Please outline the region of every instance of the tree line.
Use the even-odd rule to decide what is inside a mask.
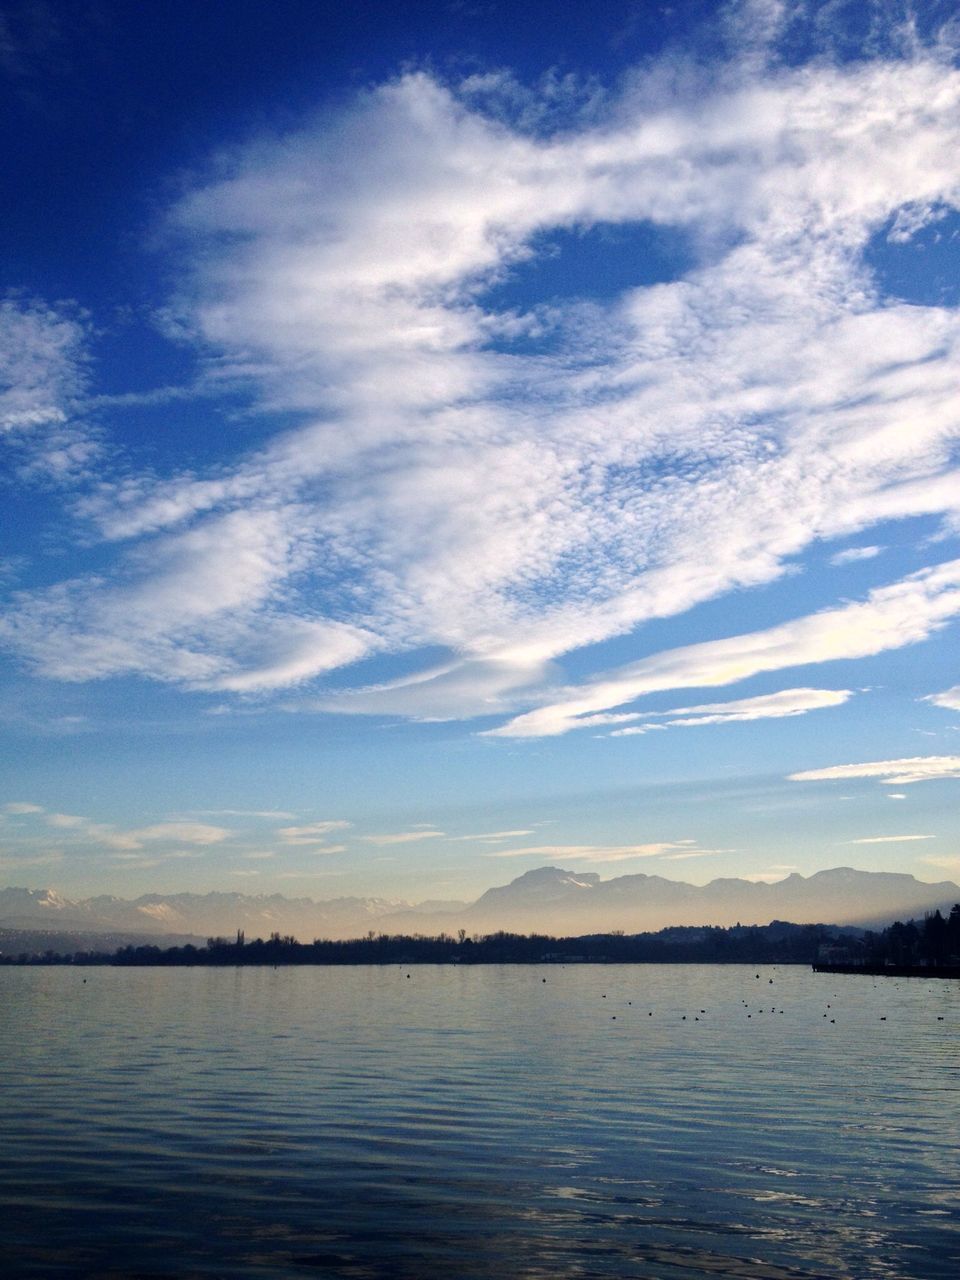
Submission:
[[[0,963],[138,966],[336,965],[379,964],[614,963],[688,963],[811,964],[823,959],[866,967],[954,967],[960,965],[960,904],[956,904],[946,918],[938,910],[921,921],[897,922],[878,932],[818,924],[802,925],[778,921],[762,926],[680,926],[631,935],[618,932],[571,937],[497,932],[469,937],[462,928],[457,935],[392,935],[370,931],[365,937],[347,940],[317,939],[309,943],[275,933],[248,942],[241,929],[234,938],[210,937],[204,946],[124,945],[112,951],[35,952],[0,955]]]
[[[211,937],[204,946],[186,945],[165,948],[156,944],[126,945],[109,952],[83,951],[59,954],[53,951],[0,957],[0,962],[21,963],[196,966],[356,964],[489,963],[811,963],[824,945],[834,944],[848,932],[826,925],[798,925],[776,921],[766,926],[700,927],[672,927],[655,932],[629,935],[619,932],[572,937],[557,937],[545,934],[522,935],[502,931],[470,937],[461,929],[457,935],[391,935],[370,931],[365,937],[347,940],[318,939],[308,943],[275,932],[266,939],[247,940],[242,929],[235,938]]]
[[[866,931],[855,950],[855,957],[868,966],[926,967],[931,968],[960,966],[960,904],[955,904],[946,919],[938,909],[920,921],[897,922],[879,932]]]

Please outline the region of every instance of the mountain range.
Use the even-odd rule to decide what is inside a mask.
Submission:
[[[389,899],[348,897],[329,900],[225,892],[145,895],[133,900],[104,896],[71,901],[51,889],[0,889],[0,930],[123,935],[163,939],[233,935],[240,929],[251,939],[277,933],[305,941],[359,937],[371,932],[437,935],[465,929],[468,935],[504,931],[572,936],[615,931],[634,933],[678,925],[766,924],[773,920],[875,927],[939,910],[946,914],[960,898],[960,886],[952,882],[926,883],[906,874],[835,868],[804,877],[796,873],[774,884],[725,877],[700,886],[639,873],[603,880],[595,873],[576,873],[556,867],[542,867],[486,892],[473,902],[427,902],[412,904]]]

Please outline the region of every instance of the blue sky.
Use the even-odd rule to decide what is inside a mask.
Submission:
[[[4,187],[0,265],[0,442],[4,507],[0,632],[0,881],[78,893],[235,889],[316,896],[467,897],[544,862],[611,875],[643,871],[701,883],[724,874],[773,879],[841,864],[958,879],[960,531],[960,72],[953,6],[888,3],[565,4],[439,3],[23,3],[0,4]]]

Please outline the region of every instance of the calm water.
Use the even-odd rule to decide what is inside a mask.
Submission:
[[[960,1276],[960,983],[812,975],[807,969],[687,966],[191,969],[0,969],[0,1249],[5,1276],[462,1278],[693,1277],[951,1277]]]

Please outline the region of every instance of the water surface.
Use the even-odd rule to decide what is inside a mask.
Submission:
[[[960,983],[811,974],[808,969],[646,965],[181,969],[0,969],[0,1251],[7,1276],[348,1277],[394,1280],[621,1277],[896,1278],[930,1280],[960,1276]]]

